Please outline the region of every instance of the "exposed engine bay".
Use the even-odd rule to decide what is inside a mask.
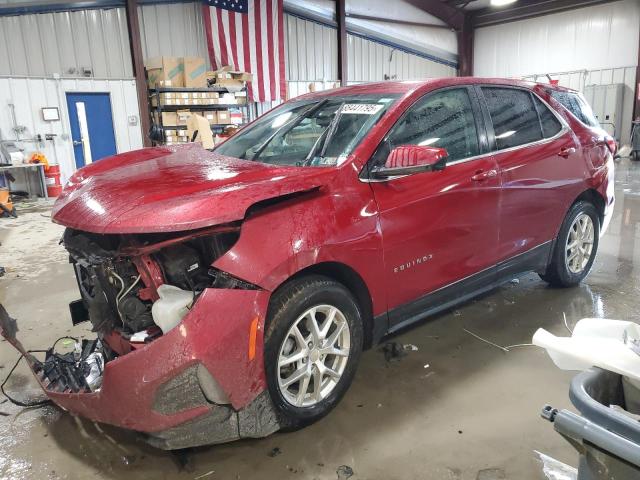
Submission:
[[[82,298],[69,304],[73,325],[89,320],[98,338],[91,340],[75,341],[74,351],[63,354],[55,353],[55,345],[48,351],[44,362],[40,364],[41,373],[55,390],[79,392],[94,391],[99,389],[105,364],[115,358],[142,347],[178,325],[200,294],[207,288],[236,288],[251,289],[256,287],[212,267],[212,263],[230,249],[239,237],[239,224],[232,224],[193,231],[164,234],[102,235],[67,228],[61,241],[69,252]]]

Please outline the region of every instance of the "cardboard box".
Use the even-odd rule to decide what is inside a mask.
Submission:
[[[189,118],[192,114],[189,110],[180,110],[175,113],[177,118],[177,122],[176,125],[179,126],[186,126]]]
[[[231,123],[230,118],[230,114],[228,110],[218,110],[217,113],[217,123],[220,124],[227,124]]]
[[[218,123],[218,116],[216,111],[204,111],[206,112],[202,112],[202,116],[206,118],[208,121],[210,125],[214,125]]]
[[[166,98],[160,97],[160,104],[163,105],[175,105],[177,100],[174,98],[168,97]],[[157,96],[153,96],[151,100],[151,104],[154,108],[158,106],[158,98]]]
[[[163,86],[169,86],[166,82],[170,82],[170,86],[174,87],[184,87],[184,66],[181,59],[177,57],[163,57],[152,58],[147,60],[145,67],[147,71],[148,81],[150,87],[155,88]]]
[[[236,104],[237,102],[236,96],[232,93],[224,93],[220,95],[218,100],[220,104]]]
[[[207,86],[206,77],[206,63],[204,58],[200,57],[183,57],[184,75],[184,86],[190,88],[204,88]]]
[[[178,120],[177,116],[175,112],[163,112],[162,111],[161,116],[162,125],[166,127],[173,127],[178,125]],[[156,123],[158,123],[158,116],[156,112],[155,117]]]

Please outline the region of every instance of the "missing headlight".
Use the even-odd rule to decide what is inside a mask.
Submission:
[[[214,267],[209,269],[208,273],[212,280],[210,285],[212,288],[225,289],[232,289],[255,290],[259,289],[258,286],[240,279]]]

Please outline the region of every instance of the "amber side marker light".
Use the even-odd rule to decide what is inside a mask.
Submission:
[[[250,325],[249,340],[248,356],[249,360],[253,360],[255,357],[256,349],[256,345],[258,325],[258,317],[255,317]]]

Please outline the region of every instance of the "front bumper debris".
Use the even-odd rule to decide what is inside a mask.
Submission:
[[[17,325],[2,308],[0,315],[1,333],[25,358],[48,397],[63,409],[94,421],[110,424],[144,433],[151,444],[164,449],[175,449],[207,444],[227,442],[241,438],[266,436],[278,430],[279,423],[267,391],[263,360],[263,327],[270,293],[262,290],[206,289],[178,326],[145,346],[106,362],[100,388],[93,392],[74,393],[70,389],[60,392],[51,389],[42,371],[42,363],[26,350],[16,337]]]

